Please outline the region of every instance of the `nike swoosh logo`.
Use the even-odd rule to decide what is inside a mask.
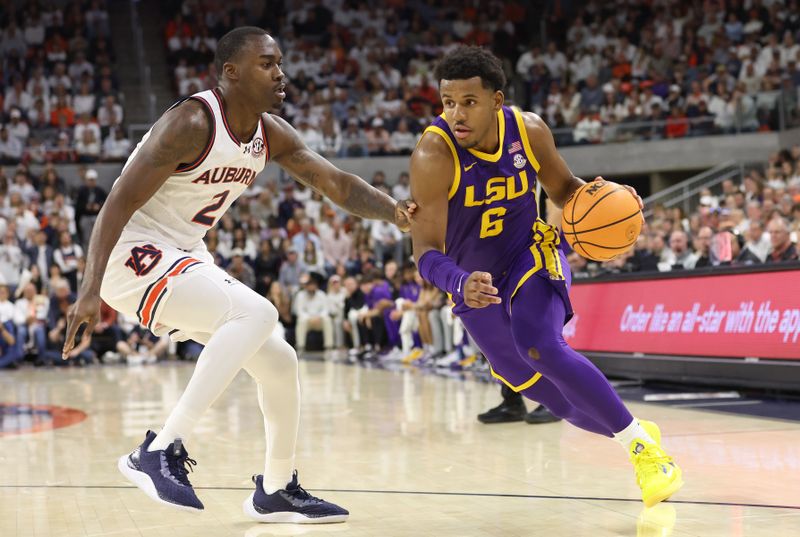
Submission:
[[[476,163],[472,163],[471,165],[467,166],[464,167],[464,172],[468,172]]]

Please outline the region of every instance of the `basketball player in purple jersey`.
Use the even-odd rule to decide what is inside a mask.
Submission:
[[[616,439],[629,454],[646,507],[668,498],[682,486],[681,470],[660,446],[660,432],[654,423],[635,419],[602,373],[590,361],[567,345],[562,336],[563,325],[573,316],[568,293],[572,275],[561,247],[558,229],[539,218],[535,192],[537,180],[559,209],[584,181],[574,176],[556,149],[551,132],[539,116],[503,105],[505,78],[500,61],[484,49],[462,46],[442,58],[435,71],[445,112],[428,127],[411,157],[411,191],[418,208],[411,225],[414,253],[422,277],[451,294],[457,314],[490,363],[492,375],[513,390],[546,406],[552,413],[585,430]]]
[[[121,473],[158,503],[189,511],[201,511],[204,507],[186,476],[193,462],[184,446],[200,418],[243,368],[255,379],[266,433],[265,473],[254,477],[255,489],[242,505],[246,514],[259,522],[307,523],[346,521],[347,510],[311,495],[299,485],[294,463],[299,419],[300,395],[296,352],[273,330],[279,317],[273,304],[217,267],[202,238],[270,160],[350,213],[366,218],[387,220],[406,228],[413,204],[397,202],[355,175],[343,172],[306,146],[294,128],[274,114],[282,107],[286,82],[281,67],[282,53],[276,42],[261,28],[243,27],[230,31],[219,40],[214,59],[221,86],[191,96],[166,111],[131,154],[99,215],[90,240],[86,269],[78,299],[69,312],[63,358],[70,358],[76,333],[84,322],[89,335],[98,320],[101,299],[160,335],[168,333],[175,339],[194,339],[205,345],[189,384],[158,434],[149,430],[142,445],[118,460]]]

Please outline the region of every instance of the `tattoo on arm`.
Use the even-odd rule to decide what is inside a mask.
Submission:
[[[339,206],[351,213],[362,218],[382,220],[394,223],[395,219],[395,200],[356,175],[344,172],[307,148],[293,152],[290,158],[291,170],[300,181],[330,199]]]
[[[365,218],[395,222],[395,211],[396,201],[392,198],[357,176],[350,174],[342,173],[342,188],[344,195],[344,200],[341,206],[353,214]]]

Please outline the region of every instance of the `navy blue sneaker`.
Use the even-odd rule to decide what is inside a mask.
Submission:
[[[144,442],[131,453],[120,458],[118,462],[118,468],[123,475],[155,501],[179,509],[194,512],[201,511],[205,508],[196,495],[186,475],[197,462],[190,458],[180,439],[177,439],[164,450],[146,451],[157,435],[153,431],[148,431]]]
[[[301,487],[298,483],[297,471],[295,471],[291,482],[285,488],[268,495],[263,490],[263,475],[256,475],[251,478],[256,486],[255,490],[245,501],[243,505],[244,513],[256,521],[274,523],[326,523],[345,522],[349,515],[348,511],[334,504],[313,496]]]

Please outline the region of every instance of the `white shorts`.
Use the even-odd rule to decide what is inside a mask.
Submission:
[[[101,298],[114,309],[130,317],[136,316],[139,323],[157,335],[169,333],[170,328],[159,324],[159,318],[162,307],[166,302],[172,290],[172,284],[178,276],[200,269],[219,271],[223,277],[230,277],[214,264],[213,256],[208,252],[203,242],[190,252],[152,240],[148,240],[139,234],[124,233],[110,255],[101,287]]]

